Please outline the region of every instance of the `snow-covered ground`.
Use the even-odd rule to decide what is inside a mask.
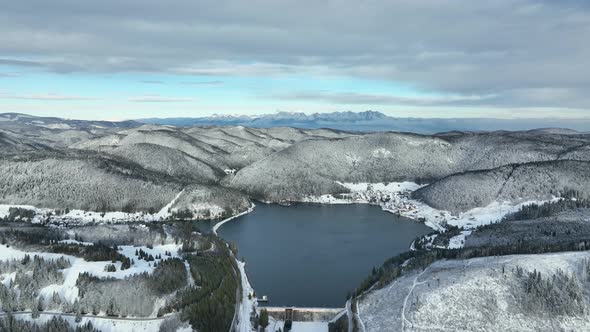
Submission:
[[[169,244],[156,246],[151,249],[144,246],[135,247],[133,246],[119,246],[119,252],[129,258],[134,260],[134,264],[129,269],[121,270],[121,262],[112,263],[111,261],[86,261],[81,258],[60,254],[41,252],[27,252],[9,247],[5,245],[0,245],[0,260],[22,259],[27,254],[31,256],[37,255],[46,259],[56,259],[60,257],[66,258],[71,262],[71,267],[61,270],[64,275],[64,283],[50,285],[40,290],[40,296],[47,298],[51,297],[55,291],[62,298],[72,303],[77,299],[79,294],[76,282],[80,273],[87,272],[98,277],[108,277],[120,279],[136,274],[144,272],[152,273],[154,269],[154,262],[159,261],[157,258],[152,262],[148,262],[144,260],[140,260],[135,255],[135,251],[140,249],[154,257],[161,255],[163,260],[171,257],[164,255],[166,251],[170,252],[173,257],[178,257],[179,245]],[[116,267],[117,271],[113,272],[106,272],[105,267],[113,263]],[[9,275],[0,275],[1,282],[8,282]],[[70,243],[75,243],[76,241],[70,239]]]
[[[524,309],[519,299],[524,289],[514,271],[519,267],[531,272],[535,270],[546,278],[550,278],[559,269],[569,274],[579,273],[584,260],[590,259],[590,252],[568,252],[536,255],[517,255],[497,257],[485,257],[466,260],[444,260],[435,262],[426,269],[398,278],[387,286],[370,292],[360,299],[358,308],[360,319],[367,332],[372,331],[588,331],[590,324],[590,306],[585,299],[585,313],[579,316],[553,315],[544,313],[530,312]]]
[[[156,220],[161,220],[166,219],[169,215],[170,217],[170,212],[169,212],[171,208],[174,204],[184,192],[184,189],[178,193],[172,201],[171,201],[165,206],[157,213],[155,214]]]
[[[462,231],[461,234],[455,236],[450,239],[449,242],[448,248],[451,249],[456,249],[464,247],[465,237],[471,234],[472,233],[471,229],[466,231]]]
[[[109,222],[114,223],[135,221],[142,222],[149,222],[166,220],[171,214],[169,210],[183,193],[184,189],[171,201],[158,212],[153,214],[142,212],[138,212],[130,213],[118,211],[108,212],[101,212],[78,210],[76,209],[68,211],[68,213],[58,214],[56,209],[42,208],[38,208],[34,206],[26,205],[12,205],[0,204],[0,218],[8,217],[10,208],[19,208],[34,211],[35,215],[31,221],[34,223],[43,223],[48,220],[53,223],[58,223],[63,222],[84,224],[91,223]]]
[[[351,193],[335,197],[331,195],[313,196],[307,197],[302,201],[327,204],[341,204],[364,203],[380,205],[383,210],[406,217],[423,221],[428,226],[436,230],[445,231],[445,225],[451,225],[465,228],[466,230],[473,229],[479,226],[499,221],[506,215],[517,211],[523,206],[535,203],[540,204],[546,201],[528,201],[515,204],[508,202],[494,202],[485,207],[480,207],[455,215],[448,211],[435,209],[419,201],[411,199],[411,192],[423,187],[413,182],[394,182],[386,184],[382,183],[342,183],[338,183],[349,189]]]
[[[328,322],[302,322],[296,321],[293,322],[291,332],[328,332]],[[276,320],[269,318],[269,325],[264,332],[275,332],[279,330],[279,327],[282,331],[284,325],[284,321]]]
[[[336,182],[342,185],[349,189],[353,192],[360,192],[367,191],[368,187],[374,191],[379,191],[388,193],[414,191],[426,185],[421,185],[411,182],[406,181],[404,182],[391,182],[386,184],[384,183],[350,183]]]
[[[71,210],[66,214],[57,214],[55,209],[41,208],[25,205],[0,205],[0,218],[8,216],[10,208],[22,208],[34,211],[35,215],[31,221],[34,223],[43,223],[48,220],[53,223],[67,222],[70,223],[78,223],[82,224],[89,223],[110,222],[115,223],[119,222],[140,221],[148,222],[164,220],[170,215],[169,213],[163,214],[159,212],[155,214],[143,213],[144,212],[129,213],[117,211],[113,212],[101,212],[78,210]]]
[[[60,316],[72,326],[80,325],[81,326],[89,322],[97,329],[102,332],[119,332],[123,331],[128,332],[159,332],[160,326],[165,319],[166,318],[157,318],[149,320],[143,320],[139,321],[122,319],[110,317],[90,317],[86,316],[78,323],[75,322],[75,316],[70,315],[66,316]],[[14,315],[18,319],[32,321],[38,324],[42,324],[46,323],[52,319],[54,315],[41,313],[40,318],[32,319],[31,314],[20,314]]]
[[[63,244],[76,244],[84,246],[90,246],[94,244],[91,242],[87,242],[79,241],[71,239],[65,239],[67,240],[62,240],[58,241],[58,243]]]

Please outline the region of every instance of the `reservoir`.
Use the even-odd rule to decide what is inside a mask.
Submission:
[[[379,267],[388,258],[408,250],[413,239],[433,230],[418,222],[382,211],[380,207],[363,204],[339,205],[311,204],[296,204],[291,206],[271,205],[257,203],[254,211],[224,224],[217,232],[226,241],[235,243],[238,249],[238,257],[246,260],[246,269],[250,282],[260,297],[267,295],[272,306],[337,307],[343,307],[346,299],[347,292],[354,290],[366,276],[370,274],[373,267]]]

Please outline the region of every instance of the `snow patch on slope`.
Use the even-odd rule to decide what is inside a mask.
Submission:
[[[8,217],[10,208],[19,208],[34,211],[35,215],[30,222],[37,223],[45,223],[48,219],[50,223],[59,223],[63,222],[84,224],[89,223],[109,222],[118,223],[134,221],[145,222],[161,221],[167,219],[171,214],[169,211],[170,208],[182,194],[183,190],[169,203],[158,212],[153,214],[142,212],[129,213],[120,211],[106,212],[87,211],[75,209],[71,210],[64,214],[57,214],[57,209],[39,208],[29,205],[12,205],[0,204],[0,218]]]
[[[94,328],[102,332],[159,332],[161,323],[165,320],[164,318],[158,319],[137,321],[113,318],[99,317],[92,317],[84,316],[79,324],[75,322],[75,317],[71,316],[60,316],[72,326],[82,326],[90,322]],[[50,321],[53,317],[53,315],[49,315],[41,314],[39,318],[33,319],[30,314],[18,314],[14,316],[19,319],[34,322],[37,324],[44,324]]]
[[[450,239],[449,242],[448,248],[451,249],[458,249],[463,247],[464,245],[466,236],[470,235],[473,232],[470,230],[466,231],[462,231],[461,234],[455,236]]]
[[[65,123],[58,123],[43,125],[44,122],[40,121],[32,121],[34,122],[40,127],[42,127],[50,129],[63,129],[61,130],[73,129],[71,126]]]
[[[156,218],[164,219],[168,217],[170,214],[170,212],[169,211],[174,204],[178,199],[184,192],[184,189],[183,189],[176,195],[174,199],[165,206],[156,214],[155,215]]]
[[[586,331],[590,317],[587,311],[581,316],[559,316],[543,315],[527,312],[519,302],[519,294],[514,292],[523,286],[513,273],[517,266],[527,271],[538,271],[545,277],[549,277],[559,269],[569,274],[578,273],[582,262],[590,258],[589,252],[568,252],[534,255],[515,255],[496,257],[486,257],[463,260],[441,260],[434,263],[426,270],[400,277],[383,288],[372,291],[360,299],[358,309],[367,331],[477,331],[551,331],[555,330],[574,331]]]
[[[311,321],[307,322],[293,321],[291,332],[328,332],[329,328],[328,326],[329,322],[321,322]],[[275,332],[280,328],[282,329],[284,325],[284,321],[278,320],[271,318],[268,326],[264,332]]]

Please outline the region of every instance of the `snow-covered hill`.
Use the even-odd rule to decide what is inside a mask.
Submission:
[[[290,147],[271,155],[240,170],[230,181],[229,185],[260,199],[276,201],[285,200],[296,200],[309,195],[318,196],[324,194],[343,192],[343,188],[333,182],[395,182],[410,181],[420,183],[428,183],[456,173],[474,170],[491,169],[505,165],[559,159],[564,155],[584,148],[590,141],[590,135],[566,135],[542,134],[535,132],[496,132],[494,133],[450,133],[432,136],[401,133],[381,133],[327,140],[313,140],[299,142]],[[588,160],[589,154],[579,153],[577,159]]]
[[[458,213],[478,207],[486,206],[494,202],[507,202],[514,204],[532,200],[548,200],[569,190],[573,190],[590,195],[590,163],[585,161],[557,160],[559,161],[551,161],[509,165],[489,170],[473,171],[452,175],[418,190],[414,193],[414,197],[419,199],[433,207]]]
[[[0,204],[23,204],[60,209],[77,209],[93,211],[123,211],[128,212],[158,210],[172,200],[182,188],[180,184],[169,177],[143,169],[136,164],[122,162],[116,159],[91,153],[79,152],[69,153],[37,153],[11,157],[0,160]]]
[[[590,318],[590,302],[587,296],[590,286],[588,263],[590,256],[588,252],[534,255],[518,255],[499,257],[489,257],[461,260],[438,261],[424,269],[397,279],[381,289],[375,290],[362,297],[358,304],[359,322],[362,331],[563,331],[584,331],[588,329]]]
[[[346,193],[350,190],[340,183],[383,183],[407,181],[430,185],[418,191],[415,197],[437,209],[457,213],[494,204],[513,204],[533,200],[545,200],[563,189],[589,190],[586,185],[587,166],[569,160],[590,161],[590,136],[569,130],[543,129],[520,132],[487,132],[473,133],[456,131],[432,135],[392,132],[362,134],[326,129],[302,129],[286,127],[257,128],[238,125],[177,127],[130,122],[118,123],[42,118],[18,114],[2,114],[0,124],[0,155],[5,156],[0,164],[3,185],[0,189],[0,204],[32,205],[42,208],[66,208],[90,211],[126,211],[157,212],[187,186],[198,186],[198,196],[182,196],[183,206],[175,206],[176,211],[191,210],[195,216],[220,215],[222,211],[240,212],[249,207],[244,195],[265,201],[299,201],[328,194]],[[376,113],[315,115],[314,120],[364,121],[383,119],[382,115]],[[298,119],[308,119],[301,114]]]

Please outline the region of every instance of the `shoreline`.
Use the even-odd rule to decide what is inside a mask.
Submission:
[[[250,207],[247,210],[218,222],[214,225],[212,229],[212,233],[217,236],[218,236],[217,230],[224,224],[232,220],[247,214],[253,211],[255,207],[255,203],[252,203]]]
[[[492,201],[487,206],[478,207],[458,213],[453,213],[449,211],[436,209],[422,202],[409,197],[412,189],[392,190],[387,187],[375,190],[369,186],[384,185],[371,183],[349,185],[351,192],[346,197],[342,198],[329,194],[318,196],[308,196],[294,202],[305,203],[336,205],[363,204],[378,206],[384,211],[392,214],[411,219],[424,224],[435,231],[444,232],[446,229],[445,225],[461,227],[467,230],[472,230],[480,226],[501,221],[506,215],[516,212],[524,206],[532,204],[542,204],[560,199],[556,197],[549,199],[534,199],[516,202],[502,201]],[[359,188],[367,186],[365,190]],[[381,201],[384,197],[387,201]]]
[[[237,307],[237,311],[234,316],[235,321],[237,318],[236,327],[238,332],[246,332],[251,331],[252,328],[250,322],[250,314],[255,307],[256,309],[256,300],[253,298],[248,300],[248,294],[252,294],[254,290],[249,281],[245,267],[246,263],[240,260],[232,254],[233,257],[236,262],[240,276],[240,281],[242,290],[241,301]],[[256,205],[251,202],[251,206],[245,211],[220,221],[215,224],[211,230],[215,236],[219,237],[217,232],[219,228],[229,221],[236,219],[253,211]]]
[[[445,224],[463,226],[466,230],[450,239],[449,248],[462,248],[462,240],[478,225],[491,223],[502,218],[506,214],[532,202],[523,202],[516,204],[494,202],[485,207],[476,208],[458,215],[454,215],[447,211],[438,210],[412,199],[408,195],[412,190],[407,188],[407,185],[399,189],[389,190],[386,185],[376,190],[371,190],[369,186],[379,186],[379,184],[356,184],[348,197],[336,197],[332,195],[311,196],[298,200],[290,201],[290,203],[296,203],[330,205],[344,205],[361,204],[377,206],[384,212],[413,220],[415,222],[421,223],[435,231],[446,232]],[[242,300],[237,313],[238,323],[238,331],[247,331],[250,326],[246,320],[248,314],[253,310],[258,310],[256,302],[248,299],[248,290],[253,293],[254,290],[248,278],[245,263],[236,258],[238,265],[243,289]],[[245,211],[216,223],[212,229],[212,233],[219,237],[218,231],[221,226],[228,222],[253,211],[256,205],[253,204]],[[415,244],[412,240],[407,249],[413,252]],[[281,204],[277,202],[260,202],[264,204]],[[381,201],[380,198],[387,198],[387,201]]]
[[[254,290],[250,283],[246,272],[245,263],[234,257],[238,266],[240,274],[241,285],[242,291],[242,301],[239,306],[239,312],[237,315],[238,319],[237,326],[239,332],[247,332],[251,331],[250,316],[251,312],[257,308],[257,301],[254,296],[250,299],[248,298],[248,294],[254,294]]]

